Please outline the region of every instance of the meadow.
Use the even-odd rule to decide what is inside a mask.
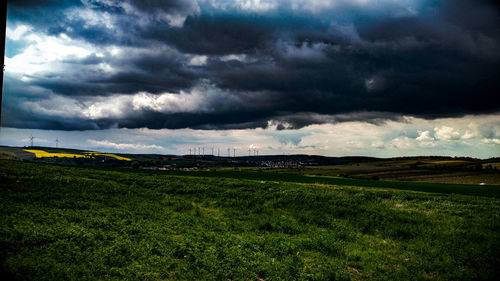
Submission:
[[[497,186],[487,187],[356,180],[254,172],[172,172],[67,166],[6,160],[0,160],[0,250],[1,274],[10,280],[495,280],[500,274],[500,199]]]

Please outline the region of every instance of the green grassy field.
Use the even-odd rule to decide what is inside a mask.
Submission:
[[[71,167],[6,160],[0,160],[1,204],[0,226],[1,274],[9,279],[16,280],[494,280],[500,273],[500,200],[497,187],[487,187],[431,184],[425,185],[378,181],[339,181],[334,178],[315,178],[273,173],[212,172],[166,173],[127,169],[108,169]]]
[[[448,184],[420,182],[386,181],[370,180],[323,176],[311,176],[296,174],[288,174],[289,168],[284,172],[268,171],[264,170],[260,172],[245,170],[237,171],[228,169],[220,171],[160,171],[142,170],[141,172],[145,174],[162,175],[172,175],[183,176],[216,178],[221,177],[226,178],[280,182],[302,183],[309,184],[321,184],[345,186],[384,188],[430,192],[471,195],[476,195],[492,197],[500,197],[500,186],[496,185],[488,185],[484,186],[467,184]]]

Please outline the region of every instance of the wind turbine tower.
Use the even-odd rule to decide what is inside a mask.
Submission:
[[[34,145],[34,139],[36,138],[31,135],[30,138],[30,144],[32,148]]]
[[[233,157],[235,157],[236,148],[233,148]]]
[[[59,141],[57,137],[55,141],[56,145],[56,148],[58,148],[58,145]]]

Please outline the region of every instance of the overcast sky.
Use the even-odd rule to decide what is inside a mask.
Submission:
[[[263,154],[304,153],[338,156],[347,155],[391,156],[414,155],[441,155],[487,157],[500,156],[500,10],[495,1],[477,0],[235,0],[139,0],[135,1],[95,0],[69,1],[8,1],[8,11],[2,120],[0,145],[27,145],[30,134],[35,136],[38,145],[52,146],[57,136],[63,146],[118,152],[143,152],[185,154],[193,146],[204,146],[209,153],[214,146],[226,152],[228,147],[236,147],[241,155],[256,147]]]

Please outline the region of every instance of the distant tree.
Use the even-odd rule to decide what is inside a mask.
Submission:
[[[140,163],[137,161],[133,161],[131,165],[133,169],[138,169],[140,167]]]
[[[477,163],[474,167],[475,170],[477,171],[481,171],[483,167],[482,166],[480,163]]]

